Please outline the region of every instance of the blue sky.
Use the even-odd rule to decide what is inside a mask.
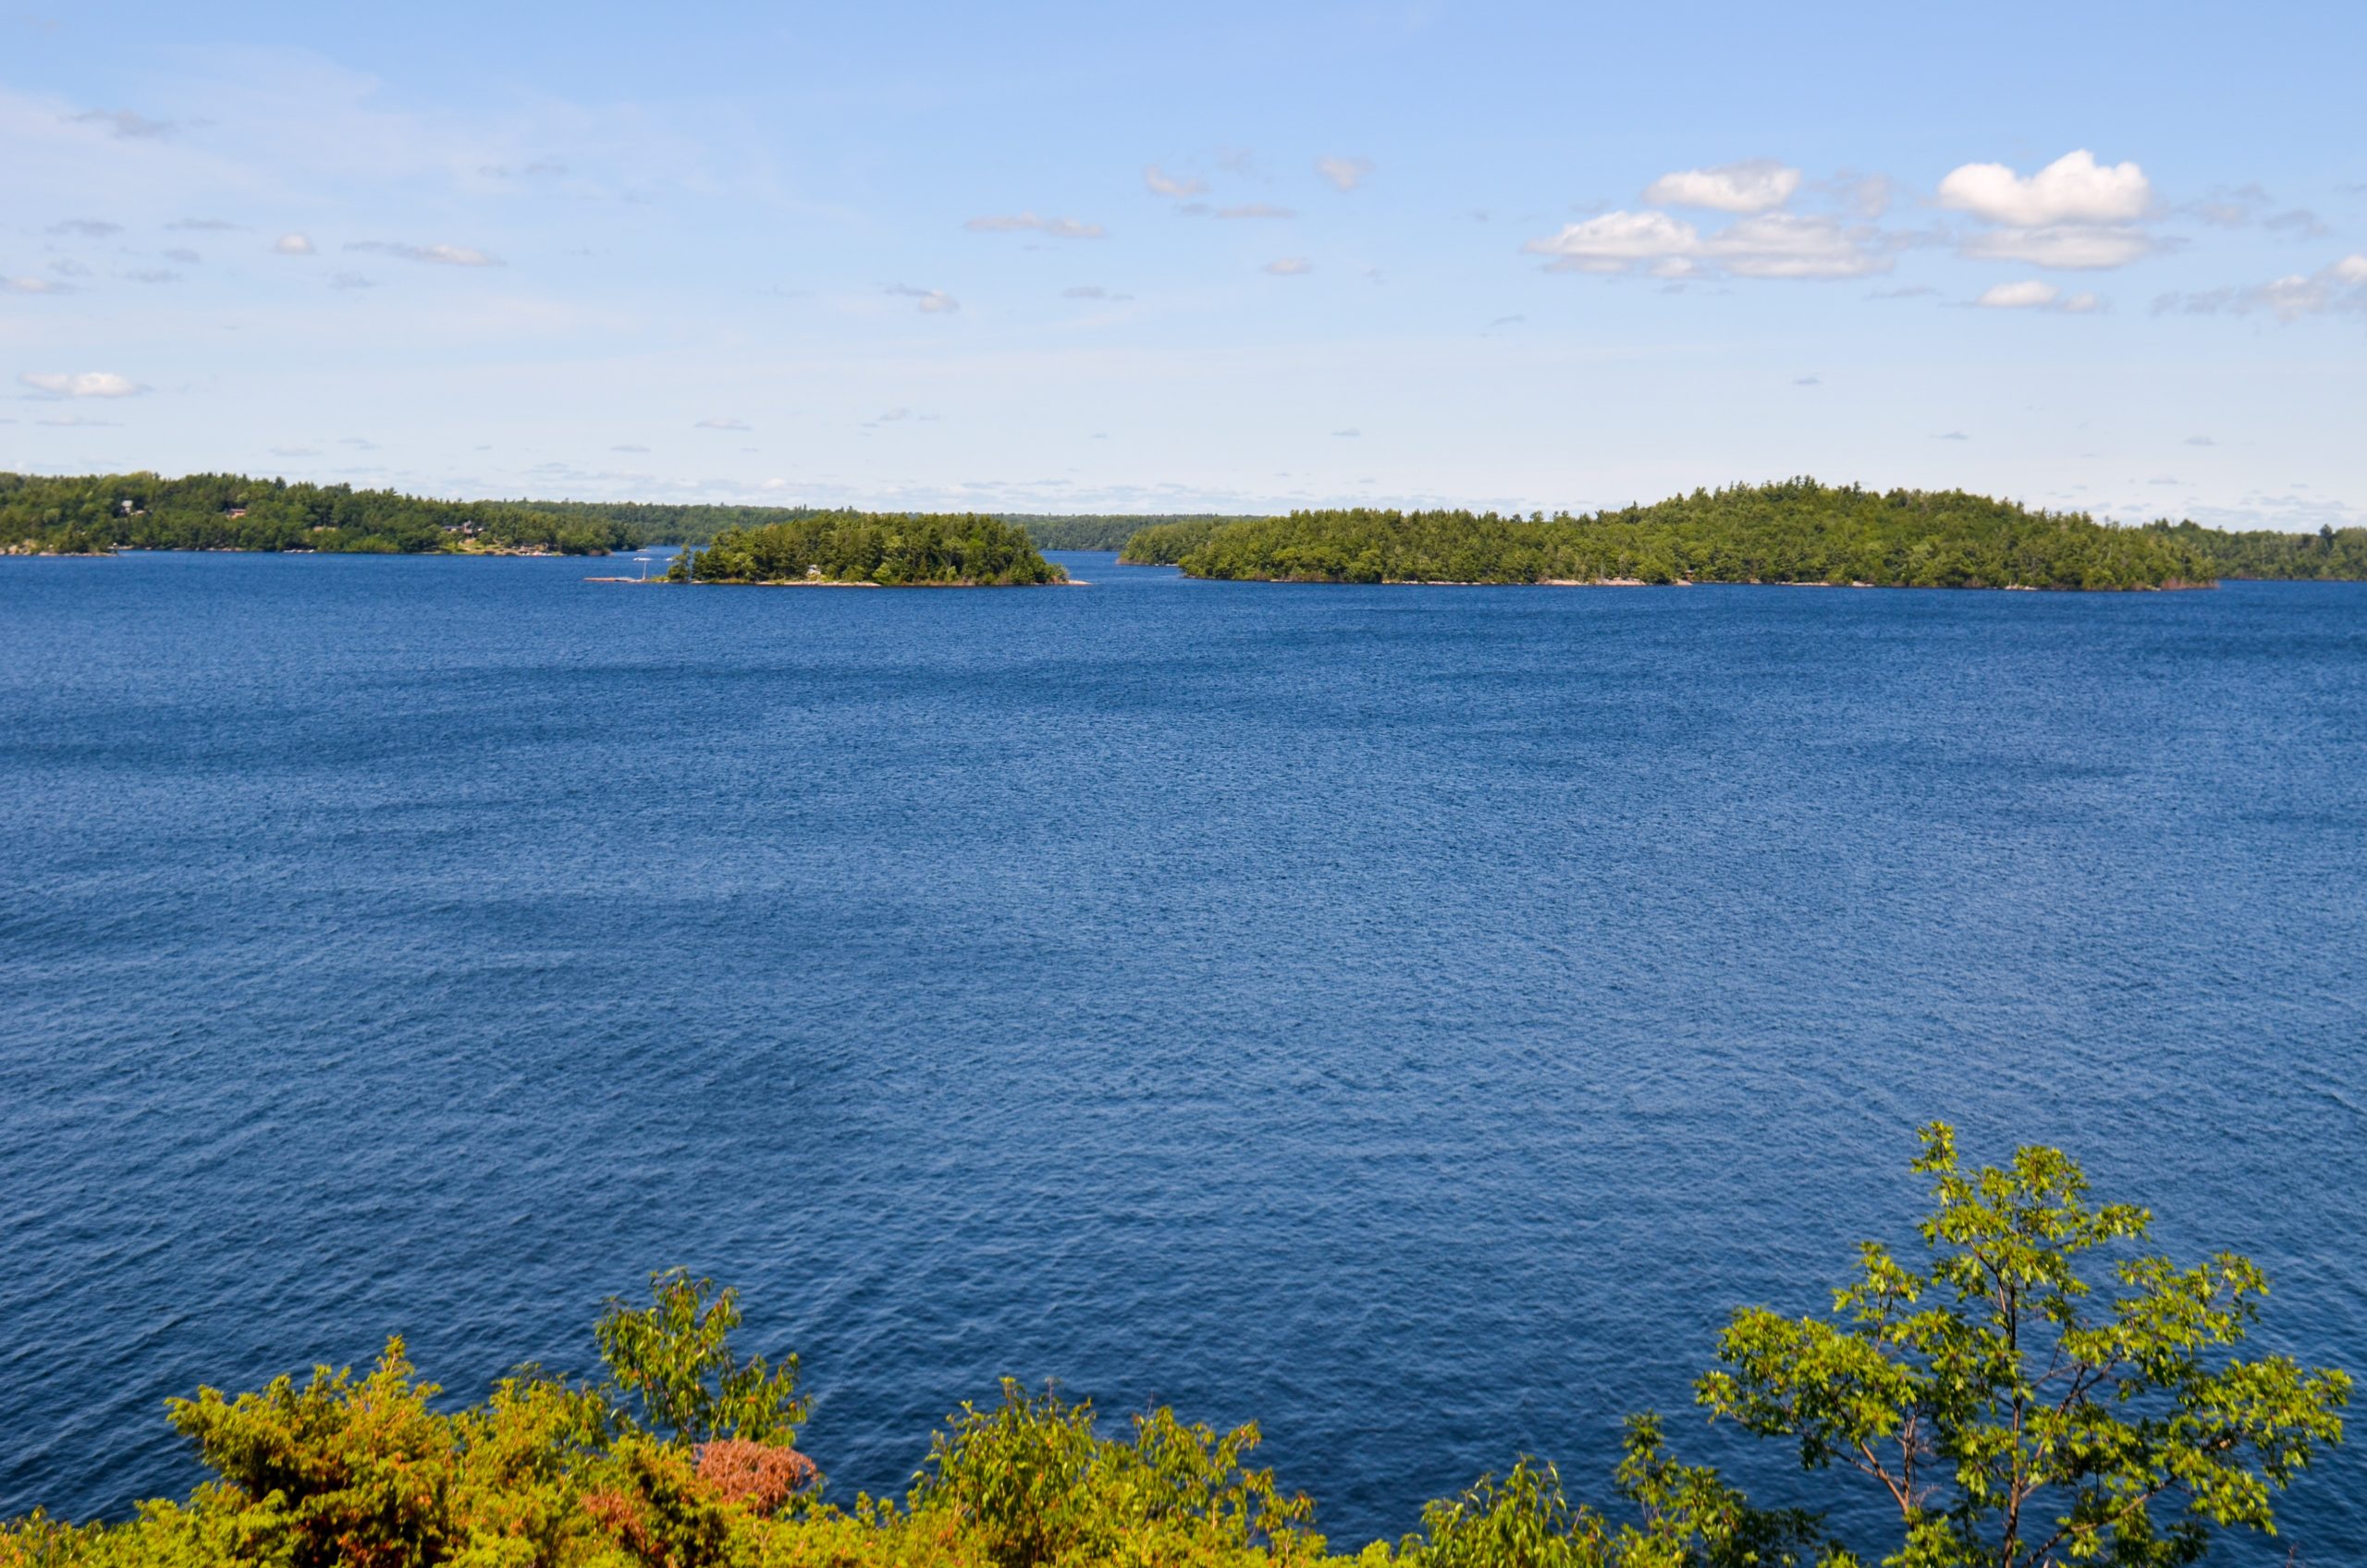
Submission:
[[[0,18],[0,468],[259,471],[430,492],[1075,510],[1249,509],[1345,502],[1576,509],[1797,472],[1882,485],[1961,486],[2103,513],[2305,528],[2367,519],[2367,149],[2356,104],[2367,17],[2362,6],[1339,5],[692,6],[49,4]]]

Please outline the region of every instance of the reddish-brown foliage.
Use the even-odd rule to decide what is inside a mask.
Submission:
[[[779,1510],[795,1494],[817,1479],[817,1468],[808,1457],[789,1448],[728,1438],[705,1443],[698,1451],[697,1475],[714,1496],[768,1514]]]

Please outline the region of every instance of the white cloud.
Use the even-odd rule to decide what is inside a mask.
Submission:
[[[1217,209],[1213,214],[1216,218],[1229,220],[1289,219],[1298,216],[1294,209],[1264,203],[1247,203]]]
[[[1275,260],[1267,263],[1263,270],[1271,275],[1287,276],[1306,275],[1313,270],[1311,262],[1304,258],[1288,257]]]
[[[297,232],[282,234],[274,243],[271,249],[278,254],[293,256],[309,256],[315,253],[315,248],[312,240],[306,235]]]
[[[2329,269],[2334,278],[2337,281],[2355,285],[2367,284],[2367,254],[2354,253],[2344,258]]]
[[[2152,187],[2140,166],[2131,161],[2103,167],[2085,149],[2072,152],[2031,176],[2022,177],[2003,164],[1963,165],[1944,177],[1937,190],[1941,205],[2018,228],[2039,228],[2066,224],[2116,224],[2142,217],[2152,201]]]
[[[1691,224],[1659,212],[1607,213],[1564,227],[1558,235],[1529,240],[1526,251],[1556,257],[1552,269],[1613,275],[1643,267],[1658,276],[1676,279],[1710,272],[1758,278],[1823,279],[1856,277],[1888,270],[1891,263],[1870,231],[1847,228],[1830,217],[1769,213],[1744,219],[1706,237]]]
[[[424,263],[469,267],[492,267],[504,265],[500,260],[483,251],[474,248],[440,243],[423,246],[393,241],[359,241],[348,243],[343,249],[349,252],[377,253]]]
[[[1034,231],[1062,239],[1098,239],[1106,237],[1106,230],[1099,225],[1069,218],[1044,218],[1029,211],[1013,215],[993,215],[975,217],[965,221],[965,229],[979,232],[1005,232]]]
[[[1343,193],[1354,190],[1375,171],[1375,165],[1370,159],[1361,156],[1326,156],[1317,159],[1314,167],[1318,176],[1332,185],[1335,190]]]
[[[1737,214],[1762,213],[1783,205],[1799,188],[1802,171],[1765,158],[1667,174],[1653,181],[1643,193],[1643,201],[1653,205],[1688,206]]]
[[[2042,308],[2054,304],[2061,293],[2055,286],[2037,280],[1994,285],[1983,292],[1975,301],[1977,305],[1987,308]]]
[[[2009,261],[2065,270],[2099,270],[2123,266],[2155,251],[2156,241],[2140,230],[2129,227],[2067,225],[2034,228],[2005,228],[1977,235],[1961,246],[1962,253],[1974,259]]]
[[[70,287],[43,278],[29,276],[0,278],[0,292],[21,294],[59,294],[71,292]]]
[[[693,428],[707,430],[737,432],[748,432],[752,427],[744,422],[735,418],[709,417],[696,422]]]
[[[2036,279],[1992,286],[1973,301],[1979,307],[1996,309],[2034,309],[2070,313],[2088,313],[2101,310],[2103,300],[2090,291],[2066,295],[2055,286]]]
[[[887,292],[893,295],[914,299],[916,302],[916,309],[925,313],[950,313],[960,311],[959,301],[940,290],[921,288],[902,284],[889,287]]]
[[[38,391],[54,397],[117,398],[139,395],[147,391],[147,387],[117,374],[104,372],[66,373],[29,373],[20,374],[20,383]]]
[[[1151,193],[1169,198],[1186,198],[1205,193],[1208,188],[1206,181],[1196,177],[1166,175],[1157,165],[1145,166],[1144,175],[1145,185]]]

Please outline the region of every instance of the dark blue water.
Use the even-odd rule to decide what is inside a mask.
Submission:
[[[1419,1504],[1529,1449],[1604,1496],[1622,1412],[1681,1409],[1731,1305],[1819,1307],[1865,1236],[1911,1239],[1913,1127],[1952,1118],[1978,1157],[2043,1140],[2084,1156],[2103,1194],[2151,1202],[2172,1247],[2246,1249],[2271,1271],[2270,1345],[2367,1372],[2367,585],[2260,585],[2172,595],[1296,588],[1197,583],[1071,557],[1093,588],[985,594],[588,587],[570,561],[161,557],[0,562],[0,1506],[106,1514],[195,1477],[160,1416],[166,1395],[372,1355],[389,1331],[458,1393],[525,1359],[584,1370],[600,1301],[675,1263],[742,1286],[754,1347],[801,1350],[817,1404],[805,1439],[840,1495],[901,1488],[943,1414],[1008,1373],[1221,1423],[1260,1419],[1271,1458],[1343,1543],[1407,1528]],[[2286,1537],[2321,1562],[2367,1558],[2367,1469],[2354,1448],[2292,1494]],[[1675,1440],[1788,1497],[1793,1467],[1683,1416]]]

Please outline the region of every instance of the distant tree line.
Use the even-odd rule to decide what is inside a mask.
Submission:
[[[2117,527],[2083,514],[2049,512],[1958,491],[1874,491],[1801,479],[1710,491],[1583,517],[1366,510],[1302,511],[1277,518],[1147,530],[1128,543],[1126,560],[1171,562],[1196,577],[1302,582],[1437,582],[1509,583],[1567,582],[1864,583],[1876,586],[2119,589],[2208,583],[2221,575],[2218,533]]]
[[[2152,531],[2209,554],[2223,578],[2256,580],[2367,580],[2367,528],[2357,527],[2336,530],[2327,524],[2314,533],[2287,533],[2269,532],[2209,530],[2189,521],[2173,524],[2165,521],[2147,525]]]
[[[998,514],[1002,521],[1023,525],[1038,549],[1094,551],[1119,551],[1142,531],[1150,527],[1210,525],[1240,518],[1215,514],[1083,514],[1072,515]]]
[[[815,513],[782,521],[722,530],[705,546],[677,557],[668,575],[675,582],[769,583],[807,582],[873,582],[887,586],[923,585],[1017,586],[1065,582],[1065,572],[1043,559],[1022,527],[979,514],[870,514],[849,510]]]
[[[2128,588],[2238,579],[2367,580],[2367,527],[2295,533],[2216,530],[2168,520],[2131,528],[1954,491],[1870,490],[1799,479],[1711,491],[1586,516],[1316,509],[1283,516],[957,514],[985,554],[952,564],[957,580],[996,581],[1035,570],[1018,556],[988,567],[994,551],[1118,548],[1129,563],[1177,565],[1196,577],[1313,582],[1809,582],[1904,586]],[[845,553],[810,561],[836,580],[844,570],[914,571],[907,581],[945,581],[946,560],[865,554],[864,539],[917,538],[907,526],[926,516],[812,508],[593,501],[452,500],[233,474],[41,476],[0,472],[0,553],[99,554],[120,548],[371,553],[488,552],[604,553],[661,544],[706,545],[734,535],[807,539],[807,524],[849,541]],[[737,544],[715,562],[720,572],[745,551]],[[997,523],[992,540],[968,524]]]

